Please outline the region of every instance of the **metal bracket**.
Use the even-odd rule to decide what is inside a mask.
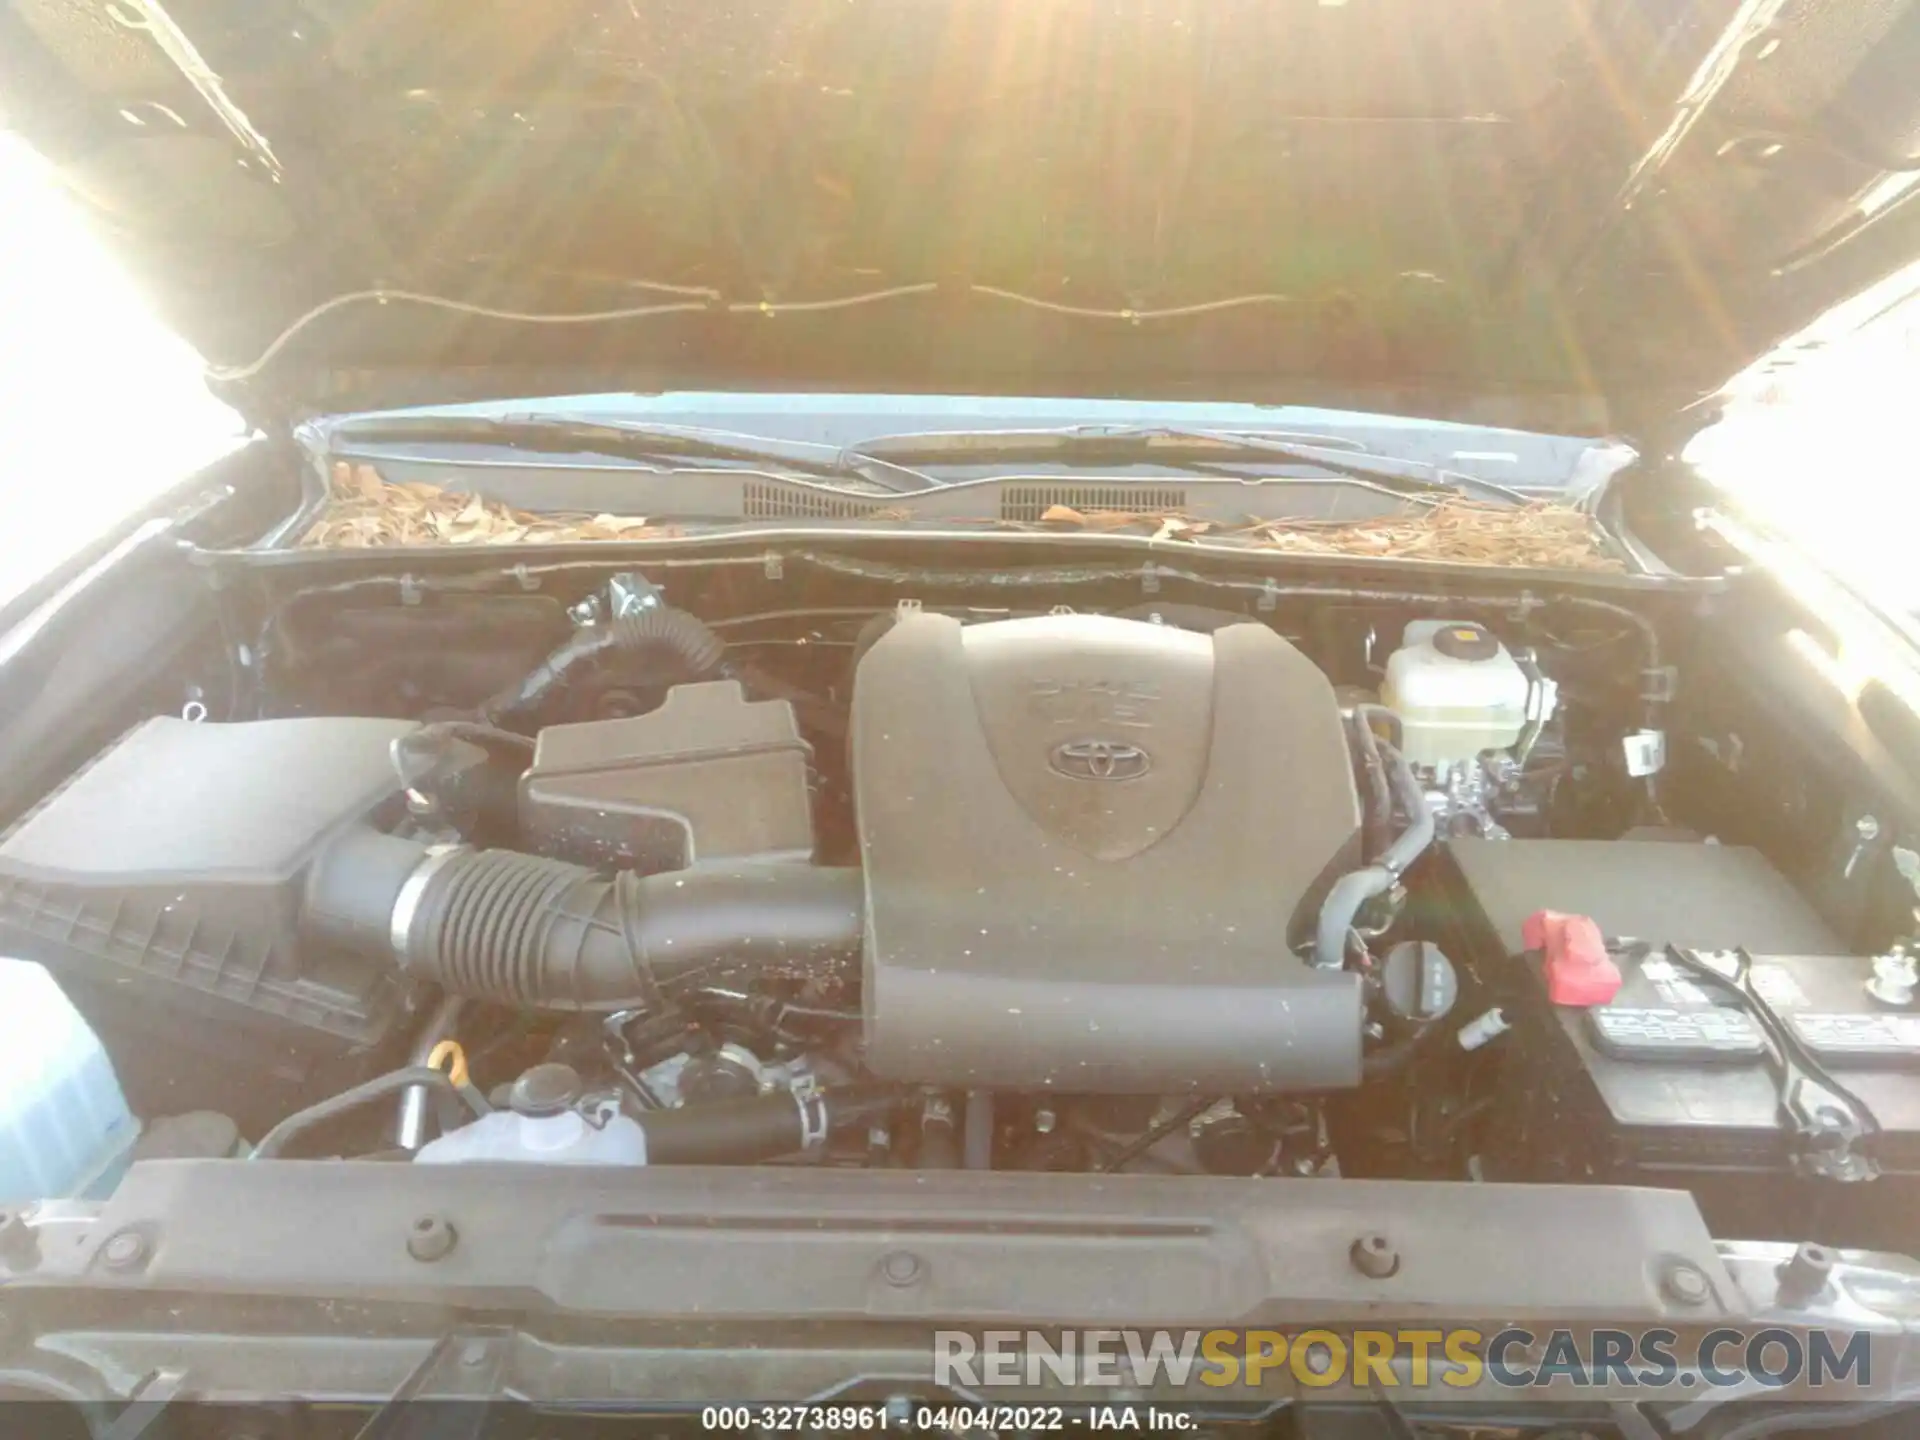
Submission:
[[[456,1329],[445,1334],[359,1431],[356,1440],[478,1440],[493,1417],[489,1406],[473,1403],[498,1397],[512,1351],[513,1332],[505,1329]],[[457,1405],[419,1403],[424,1395],[428,1401],[468,1401]]]
[[[168,1406],[184,1393],[187,1372],[183,1369],[157,1369],[149,1374],[113,1422],[101,1435],[101,1440],[138,1440],[152,1432]]]
[[[1678,686],[1678,670],[1673,665],[1641,670],[1641,699],[1651,703],[1669,703],[1676,697]]]
[[[637,572],[621,572],[610,577],[608,584],[609,610],[615,619],[641,613],[662,604],[662,593],[659,587]]]
[[[825,1145],[830,1133],[831,1125],[825,1097],[816,1085],[804,1083],[804,1078],[802,1083],[796,1083],[792,1092],[800,1113],[802,1138],[801,1149],[803,1153],[810,1153]]]
[[[767,551],[763,558],[763,569],[765,578],[770,581],[778,581],[784,579],[784,565],[782,556],[775,551]]]
[[[540,586],[540,580],[529,571],[527,564],[523,561],[515,564],[509,572],[515,580],[522,591],[531,592],[538,590]]]
[[[1261,613],[1271,613],[1276,610],[1281,589],[1271,577],[1267,577],[1262,584],[1261,591],[1256,603],[1256,610]]]
[[[400,575],[398,582],[401,601],[405,606],[416,606],[421,603],[424,591],[421,581],[411,573]]]
[[[1536,612],[1546,608],[1547,601],[1530,592],[1523,592],[1517,597],[1508,613],[1516,622],[1523,622]]]
[[[1142,593],[1149,596],[1159,594],[1161,590],[1161,580],[1156,566],[1149,562],[1142,567],[1141,576],[1141,583]]]

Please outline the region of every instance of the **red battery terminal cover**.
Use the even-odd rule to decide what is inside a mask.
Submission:
[[[1543,954],[1543,972],[1551,1003],[1575,1007],[1589,1007],[1607,1004],[1619,990],[1623,978],[1608,951],[1597,923],[1588,916],[1541,910],[1529,916],[1523,925],[1522,938],[1527,950]]]

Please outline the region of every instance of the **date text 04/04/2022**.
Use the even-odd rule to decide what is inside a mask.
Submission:
[[[1055,1405],[1013,1406],[920,1405],[915,1407],[820,1405],[740,1405],[706,1407],[702,1412],[702,1427],[709,1431],[749,1431],[778,1434],[835,1433],[882,1433],[892,1429],[942,1433],[1012,1431],[1065,1432],[1071,1429],[1176,1432],[1194,1428],[1194,1417],[1176,1409],[1133,1405],[1097,1405],[1069,1408]]]

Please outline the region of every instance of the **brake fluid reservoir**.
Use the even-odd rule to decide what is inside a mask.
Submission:
[[[1483,751],[1509,748],[1518,740],[1526,724],[1530,685],[1527,677],[1504,646],[1484,627],[1472,622],[1423,620],[1407,625],[1401,646],[1388,657],[1381,701],[1399,716],[1403,729],[1403,755],[1413,765],[1440,768],[1472,760]]]
[[[140,1133],[104,1047],[46,969],[36,963],[0,958],[0,1206],[45,1199],[99,1196],[112,1190]]]

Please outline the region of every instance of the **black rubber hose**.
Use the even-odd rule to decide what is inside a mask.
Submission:
[[[698,617],[670,606],[652,605],[604,624],[580,628],[525,677],[481,705],[482,720],[491,725],[535,712],[575,670],[613,651],[634,652],[658,645],[675,655],[692,678],[703,678],[719,670],[725,654],[725,642]]]
[[[251,1159],[275,1158],[292,1139],[316,1126],[360,1107],[418,1086],[429,1086],[458,1097],[479,1117],[491,1112],[473,1087],[460,1088],[442,1071],[424,1066],[409,1066],[380,1076],[289,1116],[271,1129],[252,1150]]]
[[[1432,1025],[1427,1025],[1366,1055],[1363,1061],[1363,1079],[1369,1083],[1398,1075],[1406,1068],[1423,1041],[1432,1029]]]
[[[348,917],[347,930],[363,935],[383,924],[408,970],[454,994],[503,1004],[553,1010],[608,1010],[657,1005],[663,992],[690,978],[719,970],[841,975],[858,958],[864,930],[864,891],[860,870],[795,865],[744,865],[641,877],[623,872],[609,879],[583,867],[517,852],[465,850],[415,861],[429,870],[398,936],[390,923]],[[342,911],[337,899],[317,908],[310,894],[309,910]],[[375,897],[392,892],[379,883],[365,888]]]
[[[569,863],[512,851],[459,849],[430,852],[423,844],[355,826],[331,842],[310,867],[301,924],[314,941],[355,951],[391,953],[414,977],[433,981],[450,994],[509,1005],[556,1010],[602,1011],[653,1005],[679,984],[731,972],[842,975],[859,959],[864,929],[864,885],[859,869],[787,864],[746,864],[640,877],[624,871],[611,877]]]
[[[806,1105],[816,1105],[829,1131],[867,1122],[892,1110],[897,1103],[897,1093],[864,1086],[825,1091],[810,1101],[785,1092],[669,1110],[647,1111],[634,1117],[645,1133],[648,1164],[747,1164],[778,1158],[802,1151],[810,1141]]]
[[[1433,842],[1436,827],[1417,778],[1398,750],[1384,742],[1375,742],[1409,822],[1406,829],[1367,867],[1342,875],[1329,889],[1318,914],[1313,961],[1315,967],[1334,970],[1345,967],[1348,934],[1361,907],[1373,897],[1385,893]],[[1370,707],[1356,707],[1356,715]]]
[[[656,645],[666,648],[680,658],[693,676],[704,676],[718,669],[725,654],[725,642],[699,618],[687,612],[663,605],[654,605],[614,618],[606,628],[614,649],[633,651]]]
[[[1363,852],[1368,861],[1376,859],[1387,847],[1391,833],[1393,805],[1391,788],[1377,738],[1365,715],[1356,710],[1351,720],[1367,790],[1363,820]]]
[[[1407,825],[1377,861],[1398,879],[1432,844],[1436,833],[1434,821],[1423,790],[1411,767],[1396,747],[1383,741],[1376,743],[1400,806],[1407,819]]]

